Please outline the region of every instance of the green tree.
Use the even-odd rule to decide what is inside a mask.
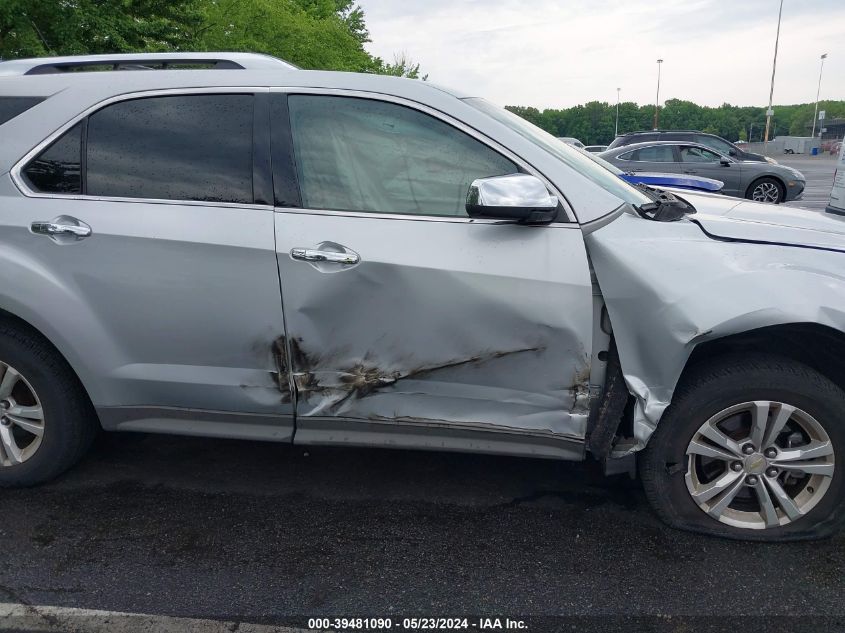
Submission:
[[[4,59],[46,55],[87,54],[142,51],[177,50],[189,48],[192,43],[192,34],[199,25],[202,17],[196,0],[1,0],[0,5],[0,56]]]

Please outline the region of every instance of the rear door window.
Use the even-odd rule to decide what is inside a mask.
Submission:
[[[239,203],[253,203],[253,94],[204,94],[152,97],[123,101],[107,106],[76,125],[45,149],[23,169],[24,176],[34,190],[45,193],[80,194],[109,197]]]
[[[642,148],[635,151],[632,160],[642,162],[665,162],[663,163],[675,162],[673,146],[669,145],[659,145],[650,147]]]
[[[86,194],[96,196],[243,203],[252,203],[253,95],[220,94],[152,97],[121,102],[108,106],[92,115],[88,122]]]

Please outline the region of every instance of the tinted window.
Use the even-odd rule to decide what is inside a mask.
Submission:
[[[478,178],[519,172],[515,164],[473,138],[437,119],[404,106],[366,99],[324,96],[292,95],[289,99],[289,113],[303,206],[309,208],[408,214],[464,216],[466,196],[471,182]]]
[[[0,126],[15,117],[44,100],[42,97],[0,97]]]
[[[81,176],[81,138],[82,124],[77,124],[44,150],[24,168],[23,173],[33,189],[40,192],[51,193],[80,194],[82,189]]]
[[[693,135],[688,133],[664,133],[660,135],[659,140],[664,141],[686,141],[688,142],[693,141]]]
[[[253,102],[252,95],[191,95],[146,98],[116,103],[93,114],[88,122],[86,194],[100,196],[247,203],[253,202],[252,185]]]
[[[634,152],[634,156],[632,160],[643,162],[674,162],[673,146],[667,145],[656,146],[639,149]]]
[[[660,139],[658,134],[647,133],[649,134],[641,134],[633,135],[626,140],[626,144],[630,144],[646,142],[650,142],[655,141]]]
[[[630,151],[617,156],[617,159],[622,160],[628,161],[630,160],[634,160],[634,156],[636,153],[636,151]]]
[[[682,162],[715,162],[719,161],[721,157],[717,154],[711,151],[702,148],[694,147],[682,147],[680,151]]]
[[[725,155],[730,155],[731,150],[735,148],[728,142],[716,137],[705,135],[697,135],[694,141],[712,148]]]

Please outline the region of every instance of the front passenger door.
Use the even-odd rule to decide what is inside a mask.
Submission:
[[[466,217],[465,196],[473,179],[526,170],[518,160],[433,112],[376,97],[278,93],[273,96],[274,164],[277,198],[276,240],[287,333],[287,362],[296,392],[297,442],[382,444],[577,457],[581,454],[589,397],[589,361],[591,357],[592,291],[585,249],[579,226],[565,221],[546,226],[520,226]]]

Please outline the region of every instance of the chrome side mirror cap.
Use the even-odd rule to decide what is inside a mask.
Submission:
[[[555,220],[558,214],[559,202],[557,196],[550,194],[543,182],[533,175],[519,173],[485,178],[474,180],[467,193],[466,208],[469,217],[512,221],[523,224],[547,224]]]

